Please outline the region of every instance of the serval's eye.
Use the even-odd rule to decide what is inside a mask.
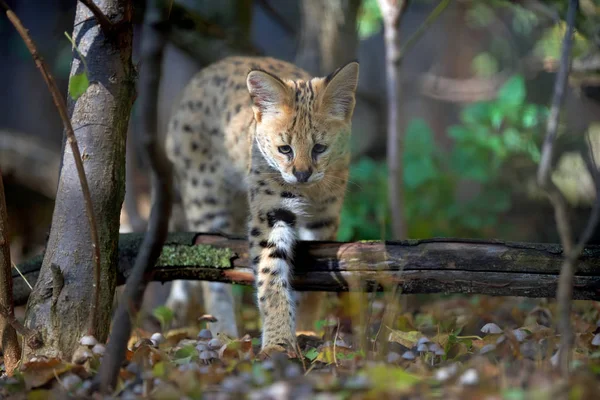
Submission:
[[[315,144],[315,145],[313,148],[313,152],[319,154],[320,154],[326,151],[327,147],[327,146],[320,144]]]
[[[292,148],[288,145],[283,145],[278,147],[279,152],[286,155],[291,153],[292,152]]]

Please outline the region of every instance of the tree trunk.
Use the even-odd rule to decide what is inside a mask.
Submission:
[[[406,0],[377,0],[383,17],[386,63],[387,97],[387,118],[388,124],[387,133],[388,195],[392,221],[392,231],[394,239],[405,239],[407,234],[406,222],[404,213],[403,184],[403,166],[402,162],[403,140],[401,132],[401,124],[399,116],[401,91],[400,66],[400,31],[399,26],[401,17],[406,6]]]
[[[301,0],[301,12],[302,18],[298,49],[295,63],[313,75],[327,75],[342,65],[356,58],[358,39],[356,27],[357,14],[360,4],[360,0]]]
[[[102,264],[101,269],[100,301],[95,330],[100,341],[105,340],[108,333],[115,285],[120,211],[124,196],[126,132],[134,95],[133,68],[131,60],[132,45],[131,4],[130,0],[95,0],[96,5],[113,20],[119,22],[111,37],[106,37],[90,11],[78,2],[73,37],[79,52],[85,57],[90,84],[85,93],[75,101],[69,102],[72,123],[83,159],[97,221]],[[70,359],[78,341],[87,332],[94,282],[94,263],[88,223],[76,169],[69,147],[65,147],[50,235],[39,278],[29,299],[25,322],[27,326],[42,333],[44,345],[36,354]],[[71,76],[84,71],[84,66],[75,50]]]
[[[11,271],[12,269],[10,253],[8,225],[8,218],[4,193],[4,188],[1,173],[0,176],[0,308],[6,313],[10,315],[14,315],[13,300],[13,284]],[[4,356],[4,363],[7,374],[11,376],[16,368],[20,359],[20,354],[21,350],[15,329],[10,325],[9,321],[0,314],[0,348],[3,352]]]

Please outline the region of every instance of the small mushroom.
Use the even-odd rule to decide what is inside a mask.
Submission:
[[[166,341],[166,339],[162,333],[158,332],[157,332],[153,334],[152,335],[150,339],[154,344],[155,348],[156,347]]]
[[[213,338],[211,331],[207,329],[202,329],[198,334],[198,339],[203,340],[209,340]]]
[[[92,353],[87,346],[79,346],[74,353],[72,359],[73,364],[81,365],[93,357]]]
[[[96,338],[94,336],[90,335],[84,335],[80,340],[80,344],[84,346],[92,347],[99,343],[98,342]]]
[[[215,350],[220,349],[223,345],[223,343],[217,338],[213,338],[215,339],[211,339],[208,343],[208,346],[210,350]]]
[[[99,343],[92,348],[92,353],[98,356],[103,356],[105,353],[106,349],[104,345]]]
[[[462,385],[466,385],[471,386],[476,385],[479,381],[479,377],[478,373],[475,369],[471,368],[470,368],[463,373],[459,379],[459,383]]]
[[[483,333],[492,334],[499,334],[503,332],[503,331],[497,324],[493,323],[487,323],[481,328],[481,332]]]

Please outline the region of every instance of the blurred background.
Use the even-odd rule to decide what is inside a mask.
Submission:
[[[449,237],[490,238],[519,241],[559,242],[551,205],[537,187],[535,178],[564,27],[564,2],[453,0],[429,25],[423,25],[440,1],[411,0],[400,22],[400,40],[405,45],[419,30],[424,34],[406,49],[400,68],[402,87],[400,103],[404,199],[409,238]],[[174,3],[191,16],[190,23],[172,31],[164,62],[160,100],[160,132],[164,134],[171,106],[188,80],[202,67],[228,54],[263,54],[296,63],[315,75],[325,75],[355,57],[361,64],[358,98],[353,124],[353,160],[348,191],[338,240],[392,239],[387,195],[385,50],[381,18],[376,0],[179,0]],[[13,261],[17,263],[43,250],[51,221],[63,137],[62,126],[46,86],[21,40],[4,17],[0,22],[0,169],[5,180]],[[575,232],[580,232],[596,196],[591,181],[572,138],[590,137],[593,149],[598,150],[600,109],[598,79],[584,74],[571,74],[560,134],[557,170],[553,178],[566,195],[571,207]],[[66,96],[73,47],[64,34],[72,32],[76,1],[13,0],[8,2],[26,25]],[[122,220],[122,232],[143,229],[148,212],[148,178],[136,152],[136,143],[129,139],[127,197]],[[580,28],[575,39],[575,58],[598,51],[600,39],[595,22],[600,9],[593,1],[582,1]],[[137,53],[145,2],[136,0],[135,48]],[[211,29],[198,28],[205,25],[226,33],[226,39],[211,37]]]

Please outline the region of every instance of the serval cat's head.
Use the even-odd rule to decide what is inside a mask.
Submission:
[[[290,184],[307,184],[319,182],[326,176],[329,168],[335,166],[337,162],[348,158],[351,121],[355,105],[355,94],[358,82],[359,66],[358,62],[350,62],[325,78],[314,78],[308,81],[296,80],[285,80],[263,70],[251,70],[247,77],[247,86],[252,99],[255,119],[257,123],[256,138],[260,150],[270,166],[278,170],[285,181]]]

